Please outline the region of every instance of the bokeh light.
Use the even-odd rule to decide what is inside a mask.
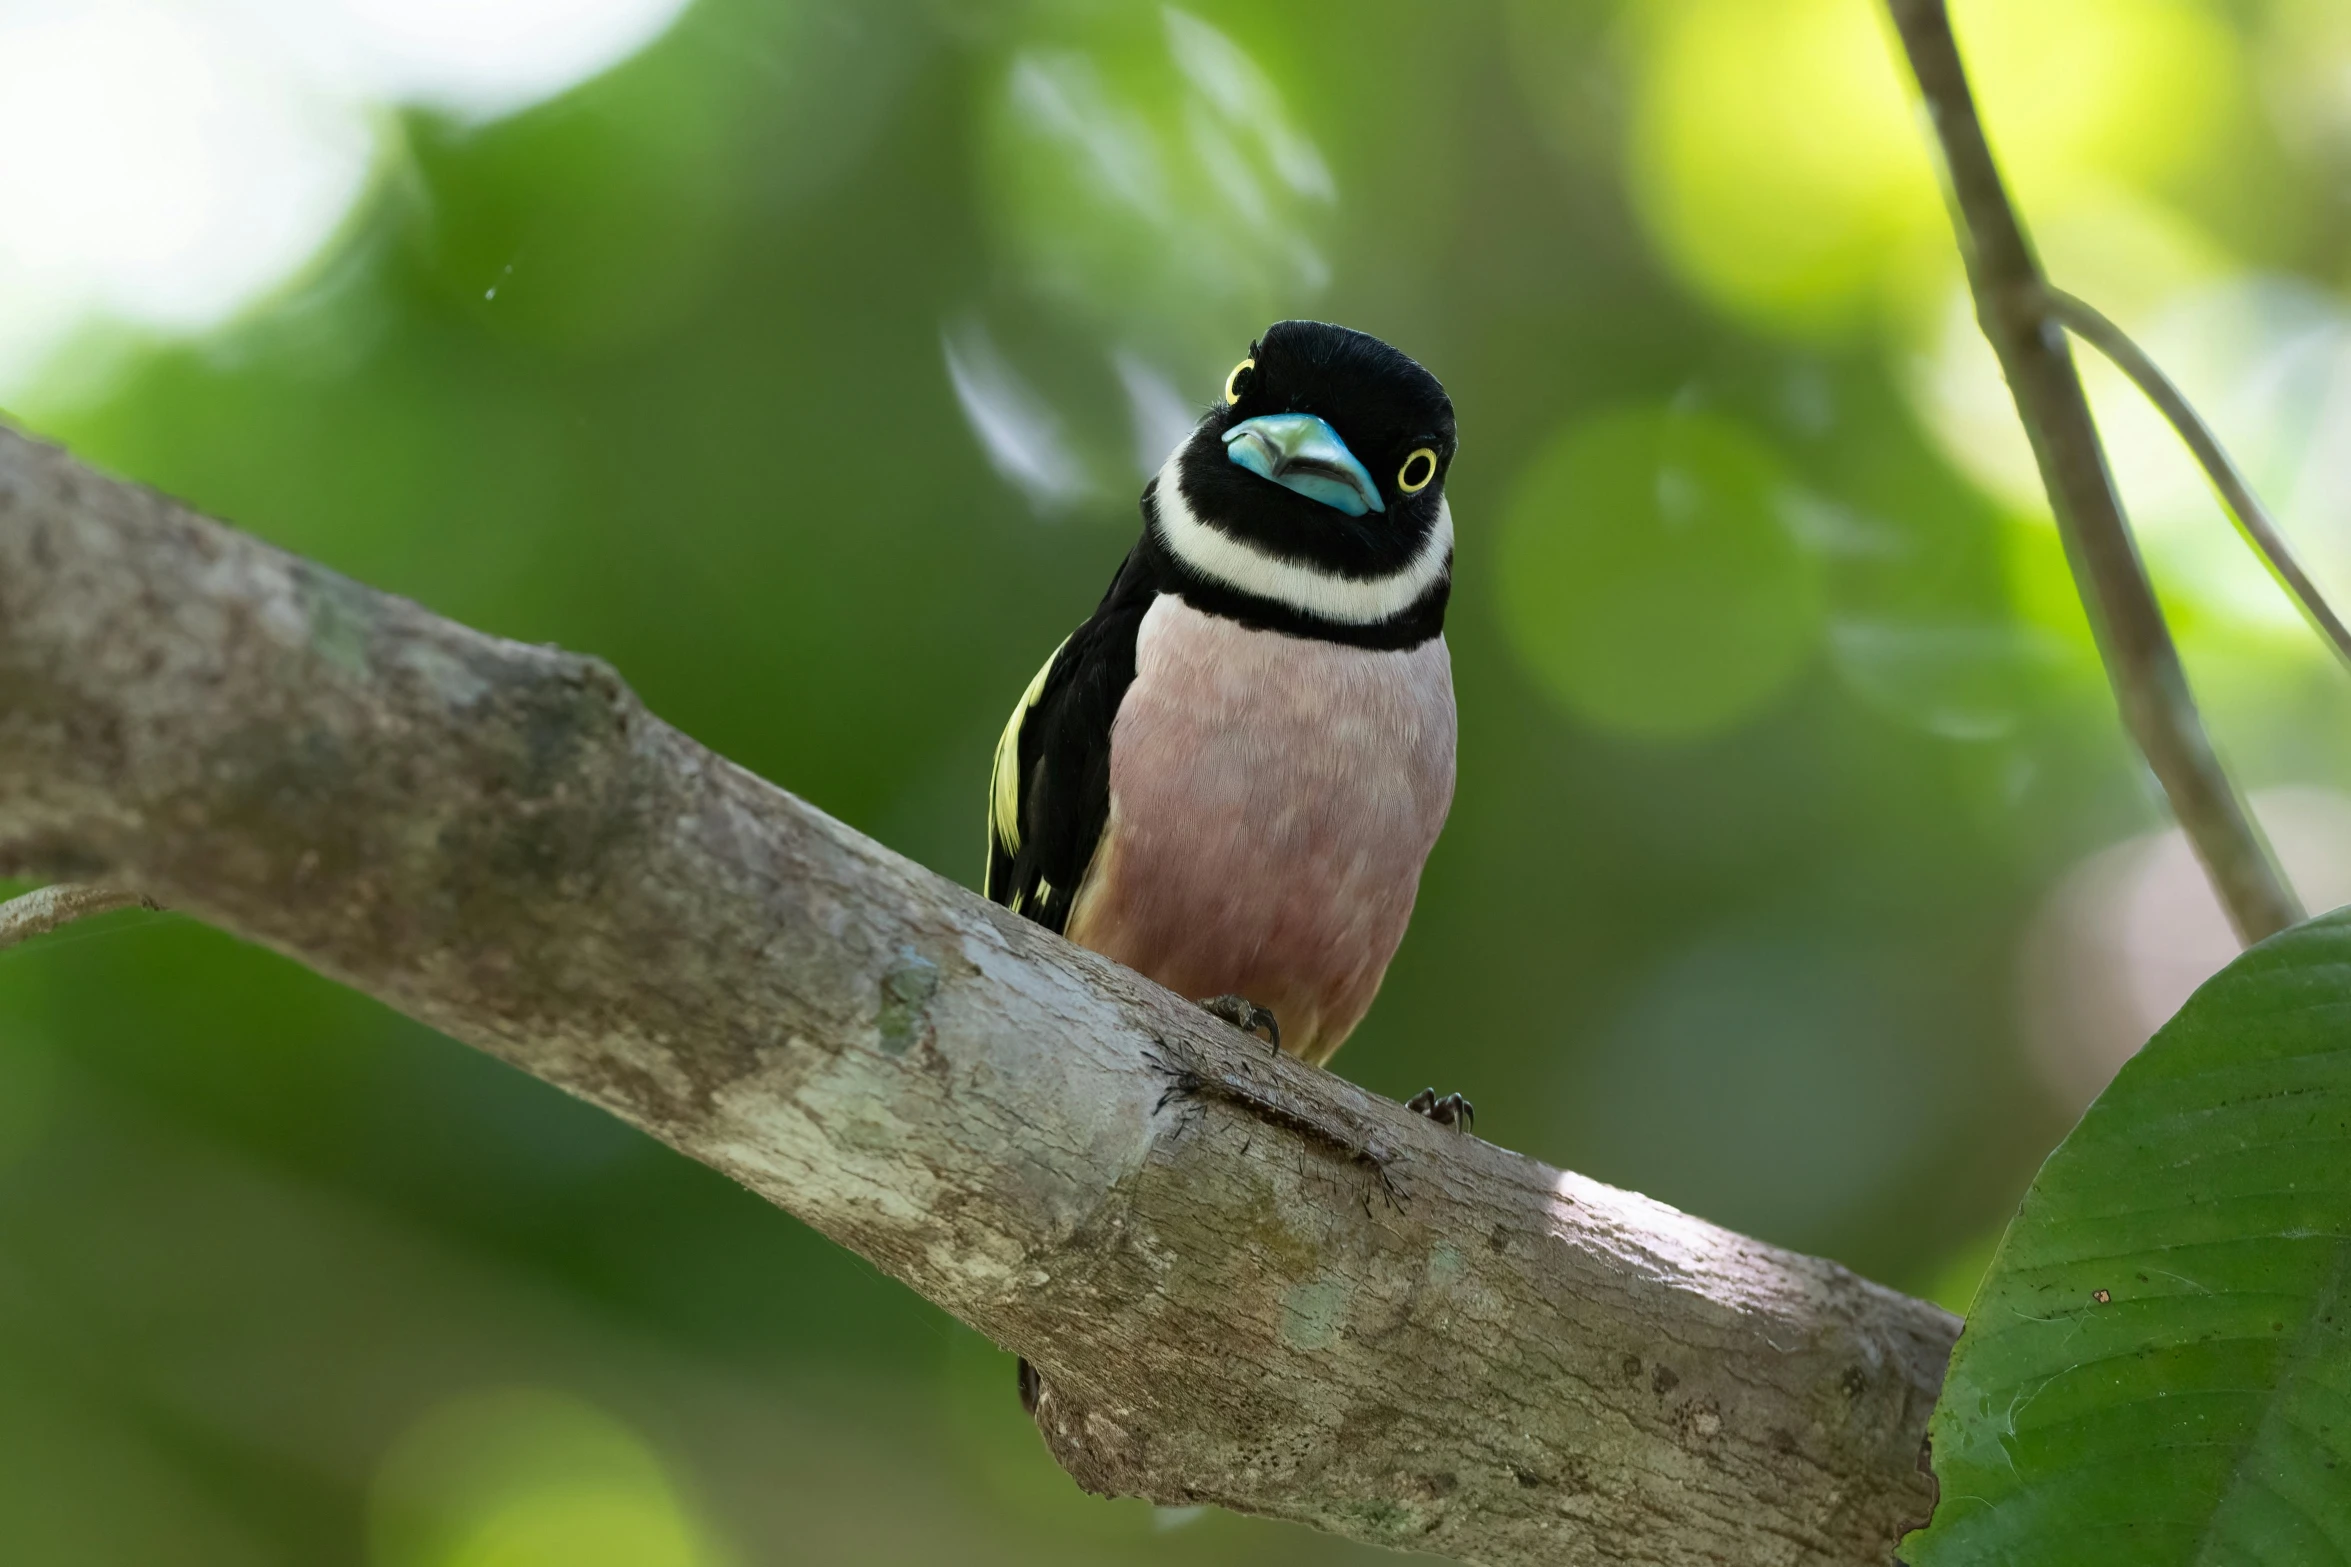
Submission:
[[[2063,1109],[2078,1113],[2191,994],[2240,950],[2208,881],[2180,830],[2172,828],[2131,839],[2086,857],[2057,885],[2020,945],[2020,998],[2026,1044],[2043,1087]],[[2291,881],[2313,914],[2351,904],[2351,797],[2326,789],[2288,788],[2262,792],[2250,803]]]
[[[2335,601],[2351,590],[2351,536],[2342,525],[2351,486],[2351,318],[2333,296],[2300,281],[2184,260],[2155,236],[2115,223],[2144,241],[2130,251],[2111,250],[2109,268],[2075,266],[2091,295],[2125,300],[2113,313],[2192,399],[2269,506],[2295,552]],[[2232,527],[2206,477],[2168,422],[2120,372],[2085,348],[2080,361],[2129,517],[2163,594],[2197,612],[2184,625],[2200,641],[2215,625],[2273,637],[2297,655],[2308,652],[2301,612]],[[2049,512],[2008,391],[1963,302],[1955,295],[1934,358],[1921,360],[1917,385],[1930,425],[1958,463],[2023,516],[2047,524]],[[2169,273],[2170,287],[2146,286]]]
[[[1716,415],[1670,409],[1608,415],[1564,431],[1527,469],[1511,499],[1497,561],[1507,625],[1519,654],[1572,714],[1607,731],[1647,738],[1688,739],[1748,717],[1786,685],[1817,640],[1820,606],[1811,566],[1783,518],[1788,483],[1767,447]]]
[[[12,0],[0,5],[0,141],[18,151],[0,162],[0,397],[24,389],[77,328],[96,318],[178,333],[211,326],[306,262],[343,220],[378,164],[396,153],[384,143],[390,105],[421,102],[467,117],[503,113],[550,94],[632,52],[669,22],[683,0],[262,0],[209,6],[189,0]]]
[[[1975,323],[1974,308],[1962,278],[1947,277],[1933,311],[1914,324],[1910,387],[1926,422],[1954,463],[2002,502],[2021,513],[2045,516],[2047,504],[2033,458],[1996,359]],[[2158,205],[2118,196],[2036,225],[2037,244],[2052,275],[2137,335],[2179,298],[2229,276],[2229,262],[2200,231]],[[2149,441],[2138,394],[2091,349],[2076,352],[2109,440],[2133,440],[2132,462],[2122,469],[2123,483],[2145,485],[2144,458],[2160,464],[2168,481],[2181,461],[2176,436]]]
[[[218,7],[271,39],[323,86],[355,100],[423,105],[472,122],[500,117],[547,98],[637,52],[672,22],[686,0],[232,0]]]
[[[642,1438],[601,1409],[563,1394],[519,1388],[454,1399],[422,1417],[385,1457],[371,1499],[371,1567],[725,1567],[726,1560],[687,1514],[663,1464]]]
[[[1840,323],[1868,305],[1890,262],[1938,255],[1919,243],[1939,216],[1929,158],[1910,122],[1900,80],[1886,67],[1886,46],[1867,7],[1839,0],[1673,0],[1642,17],[1636,33],[1641,58],[1629,142],[1633,189],[1667,256],[1708,297],[1762,322],[1805,329]]]
[[[1760,325],[1802,333],[1846,327],[1884,306],[1908,306],[1953,268],[1947,228],[1928,154],[1876,8],[1853,0],[1670,0],[1641,11],[1631,30],[1638,62],[1627,146],[1633,191],[1667,258],[1706,297]],[[1953,9],[1993,139],[2015,188],[2037,217],[2057,216],[2110,188],[2159,186],[2206,170],[2239,111],[2230,31],[2197,0],[1974,0]]]

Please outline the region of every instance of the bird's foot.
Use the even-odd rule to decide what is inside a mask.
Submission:
[[[1475,1116],[1474,1105],[1458,1092],[1439,1097],[1433,1087],[1427,1087],[1406,1101],[1405,1108],[1438,1123],[1466,1133],[1473,1129]]]
[[[1280,1032],[1277,1020],[1270,1010],[1238,995],[1226,994],[1200,1000],[1198,1004],[1206,1011],[1245,1033],[1261,1034],[1277,1052],[1280,1048]]]

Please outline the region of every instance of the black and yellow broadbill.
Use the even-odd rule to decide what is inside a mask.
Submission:
[[[1443,485],[1457,440],[1452,405],[1437,379],[1379,339],[1330,324],[1289,320],[1271,327],[1227,377],[1223,395],[1142,492],[1143,531],[1093,615],[1057,648],[1024,692],[997,747],[990,790],[988,896],[1134,969],[1316,1064],[1329,1059],[1369,1008],[1412,912],[1421,871],[1453,798],[1456,715],[1443,623],[1452,579],[1453,531]],[[1466,1124],[1468,1103],[1426,1091],[1412,1105],[1451,1124]],[[1023,1395],[1035,1409],[1041,1386],[1023,1362]]]
[[[1410,359],[1370,336],[1324,323],[1284,322],[1270,329],[1226,380],[1223,396],[1142,493],[1143,531],[1094,614],[1059,646],[1025,691],[998,745],[990,790],[988,896],[1191,997],[1244,999],[1283,1046],[1313,1063],[1328,1059],[1367,1010],[1408,921],[1423,863],[1448,812],[1454,781],[1455,710],[1443,628],[1454,544],[1442,480],[1456,444],[1452,406],[1438,381]]]

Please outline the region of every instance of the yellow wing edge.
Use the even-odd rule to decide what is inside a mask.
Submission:
[[[1039,702],[1048,679],[1068,642],[1065,637],[1042,664],[1015,706],[995,748],[989,794],[989,856],[983,891],[994,898],[993,865],[998,844],[1009,854],[1017,853],[1020,843],[1020,788],[1019,765],[1020,735],[1026,718]]]

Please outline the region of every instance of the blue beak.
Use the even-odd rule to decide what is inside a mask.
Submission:
[[[1230,461],[1249,471],[1353,517],[1385,510],[1384,502],[1371,478],[1334,429],[1321,418],[1300,412],[1248,418],[1223,435]]]

